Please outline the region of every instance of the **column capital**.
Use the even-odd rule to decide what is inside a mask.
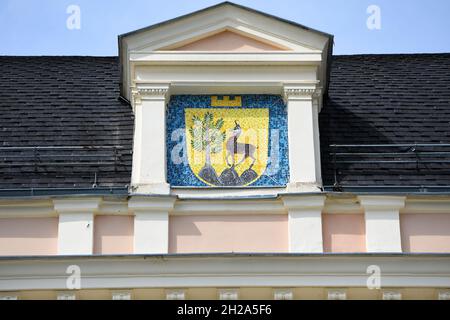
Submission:
[[[165,100],[168,98],[170,87],[170,83],[138,83],[131,89],[134,105],[138,105],[142,103],[143,100],[154,100],[158,101]]]
[[[130,210],[136,213],[139,212],[145,212],[158,211],[156,212],[167,211],[173,209],[175,203],[176,197],[164,197],[142,196],[133,196],[128,202],[128,206]]]
[[[91,213],[97,210],[102,202],[102,198],[75,198],[73,199],[53,199],[53,205],[55,210],[59,213],[85,213],[83,212]]]
[[[283,86],[283,96],[286,103],[289,100],[311,100],[316,97],[319,97],[322,93],[321,87],[317,87],[318,81],[311,81],[313,82],[291,83],[285,83]]]
[[[285,195],[287,196],[282,196],[282,200],[285,207],[289,210],[321,210],[324,205],[326,197],[325,195],[315,195],[311,196],[297,195]]]
[[[361,205],[365,210],[388,211],[397,211],[404,208],[405,204],[406,196],[358,196],[358,200],[360,201]]]

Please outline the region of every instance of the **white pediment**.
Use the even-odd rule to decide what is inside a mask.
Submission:
[[[212,35],[208,35],[200,39],[197,39],[177,44],[165,48],[162,50],[177,51],[215,52],[253,52],[276,51],[290,51],[290,49],[285,47],[279,46],[254,37],[251,37],[246,34],[242,34],[230,29],[225,29],[227,30],[220,31]]]
[[[176,156],[172,158],[172,151],[178,148],[168,145],[173,142],[173,133],[187,127],[185,116],[178,114],[169,116],[168,111],[191,112],[170,104],[179,99],[194,99],[199,96],[226,101],[232,96],[254,97],[260,95],[276,99],[279,112],[284,127],[272,129],[287,133],[280,151],[284,160],[289,158],[289,166],[284,162],[280,177],[264,184],[264,192],[269,195],[276,191],[293,192],[317,190],[321,184],[318,130],[318,113],[322,104],[322,97],[327,88],[328,61],[331,54],[332,36],[252,9],[226,2],[181,17],[123,35],[119,37],[122,78],[122,95],[129,100],[135,114],[132,181],[133,191],[140,194],[152,194],[203,195],[207,194],[194,188],[203,184],[193,184],[195,173],[187,178],[179,175],[195,171],[187,167],[180,167]],[[224,177],[222,181],[208,180],[209,186],[219,186],[219,190],[209,190],[215,195],[231,195],[225,186],[244,186],[241,182]],[[230,191],[235,195],[258,195],[263,191],[247,189]],[[238,112],[249,112],[242,116],[252,122],[255,118],[245,105],[239,105]],[[220,168],[218,177],[222,176],[227,169]],[[205,103],[204,108],[210,108],[211,104]],[[268,140],[260,145],[269,146]],[[174,118],[181,119],[182,123],[177,123]],[[227,126],[233,127],[232,119]],[[266,171],[255,171],[256,175]],[[276,108],[271,104],[273,113]],[[260,160],[267,165],[267,160]],[[186,166],[184,159],[181,164]]]
[[[180,45],[201,39],[225,30],[230,30],[281,48],[286,48],[298,52],[323,50],[330,36],[294,23],[283,20],[230,3],[224,3],[155,25],[120,36],[127,46],[128,50],[133,51],[145,52],[163,50],[172,46]]]
[[[122,67],[122,94],[129,100],[134,73],[135,65],[214,64],[280,64],[287,65],[291,64],[316,65],[321,68],[322,78],[326,78],[326,67],[332,40],[332,36],[279,18],[228,2],[220,4],[174,19],[119,36],[120,52]]]

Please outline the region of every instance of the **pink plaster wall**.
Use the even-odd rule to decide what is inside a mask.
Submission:
[[[2,218],[0,221],[0,255],[4,256],[9,255],[52,255],[57,254],[58,222],[58,218]]]
[[[190,216],[171,216],[169,220],[169,253],[217,252],[288,252],[288,224],[286,215],[227,215],[211,216],[194,215]]]
[[[208,37],[204,38],[174,49],[177,51],[226,51],[247,52],[275,51],[285,50],[256,40],[230,31],[224,31]]]
[[[132,254],[134,246],[134,216],[121,216],[103,215],[101,216],[96,216],[94,223],[94,254]]]
[[[402,243],[402,248],[404,252],[431,252],[450,253],[450,211],[449,213],[439,214],[400,214],[400,223]]]
[[[363,214],[323,214],[322,217],[323,241],[324,252],[366,252],[365,227],[365,220]]]

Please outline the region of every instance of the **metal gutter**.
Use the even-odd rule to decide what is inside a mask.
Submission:
[[[323,187],[324,191],[333,193],[338,194],[346,193],[369,194],[381,194],[385,195],[400,194],[437,195],[450,195],[450,186],[339,186],[339,191],[337,191],[335,186],[331,185],[327,185]]]
[[[35,188],[13,189],[0,189],[0,199],[9,198],[22,198],[26,199],[44,197],[62,197],[73,196],[77,197],[102,196],[111,196],[126,197],[130,196],[149,197],[155,197],[159,198],[164,197],[174,197],[180,200],[210,201],[219,200],[271,200],[279,198],[281,196],[306,196],[325,195],[327,194],[334,195],[357,194],[376,195],[440,195],[450,196],[450,186],[352,186],[343,187],[337,192],[333,185],[323,186],[324,191],[287,193],[283,192],[262,195],[224,196],[193,196],[187,195],[181,196],[173,194],[164,195],[131,193],[129,191],[128,186],[120,187],[75,188]]]
[[[12,189],[0,189],[0,198],[28,198],[32,197],[53,196],[108,196],[112,195],[123,196],[129,196],[128,186],[123,187],[107,187],[85,188],[34,188]]]

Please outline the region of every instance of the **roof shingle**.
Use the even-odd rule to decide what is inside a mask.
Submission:
[[[133,115],[130,107],[119,100],[119,76],[118,57],[15,57],[1,56],[0,61],[0,103],[1,117],[0,144],[2,157],[0,164],[0,188],[33,188],[90,187],[95,183],[99,186],[123,186],[129,184],[131,173],[131,158],[133,127]],[[89,152],[85,148],[62,151],[58,149],[23,150],[20,158],[18,151],[4,147],[34,147],[77,146],[90,147]],[[16,161],[16,165],[11,167],[11,161]],[[117,147],[116,155],[113,147]],[[73,166],[74,161],[79,163]]]
[[[0,189],[23,188],[52,188],[91,187],[94,183],[103,187],[125,186],[130,183],[133,128],[133,116],[130,106],[119,99],[119,62],[117,57],[14,57],[2,56],[0,60],[0,147],[5,149],[0,149]],[[320,128],[322,172],[324,185],[333,185],[334,173],[330,144],[379,144],[450,143],[450,54],[400,54],[396,55],[369,55],[333,56],[329,92],[319,117]],[[433,163],[417,165],[413,163],[374,164],[369,162],[340,165],[338,172],[338,180],[342,185],[363,186],[381,186],[385,185],[406,186],[435,186],[450,185],[450,165],[445,163]],[[10,147],[32,147],[37,146],[50,148],[16,150]],[[52,147],[78,147],[72,149]],[[399,151],[409,151],[404,148]]]

